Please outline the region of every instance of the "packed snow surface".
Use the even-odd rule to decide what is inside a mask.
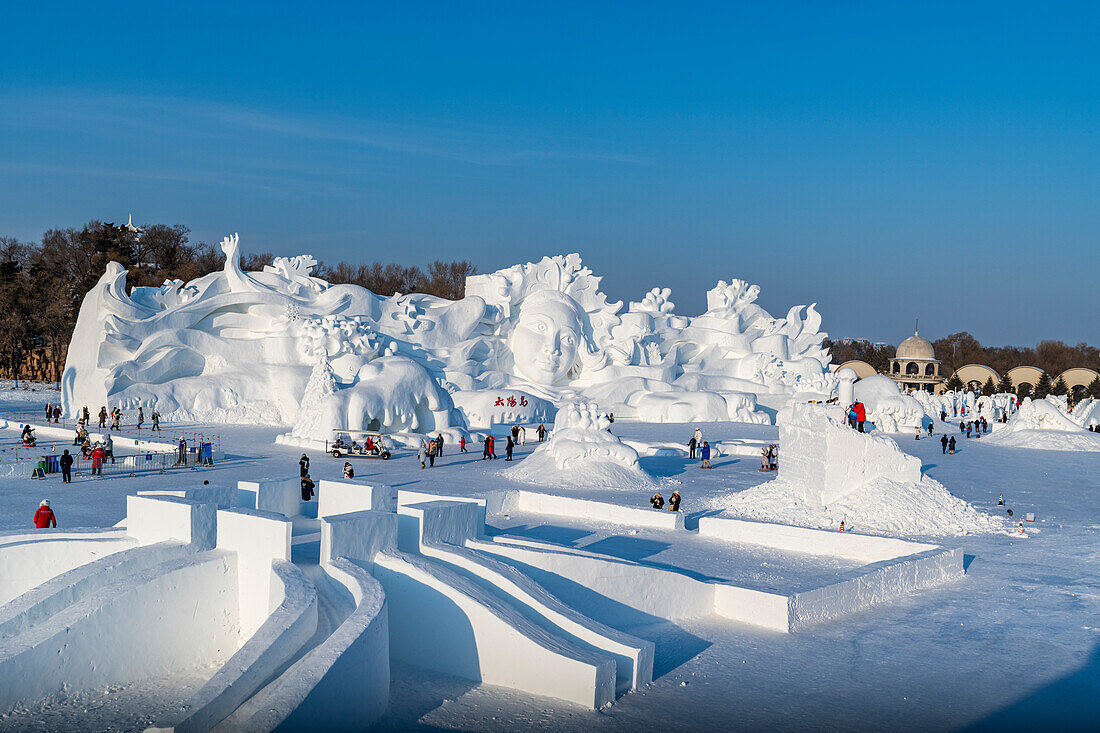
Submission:
[[[959,436],[956,455],[942,455],[939,439],[916,441],[908,434],[895,437],[896,445],[921,462],[923,472],[972,505],[996,513],[999,492],[1018,518],[1036,512],[1024,535],[996,533],[937,538],[936,542],[966,552],[966,575],[960,581],[799,634],[774,634],[708,617],[670,623],[649,616],[622,622],[622,607],[610,607],[584,588],[575,588],[577,608],[588,616],[655,643],[654,684],[620,698],[612,708],[595,712],[398,663],[392,667],[391,702],[376,730],[579,731],[698,730],[802,730],[836,726],[859,731],[1092,730],[1099,713],[1096,691],[1100,676],[1100,602],[1094,578],[1100,577],[1100,512],[1094,499],[1100,488],[1100,453],[1022,450]],[[150,488],[194,488],[207,478],[213,485],[232,486],[240,479],[297,476],[300,449],[271,444],[283,427],[217,426],[227,458],[211,469],[161,475],[76,477],[73,484],[0,478],[0,529],[26,529],[41,498],[50,498],[62,526],[111,526],[124,517],[126,495]],[[130,695],[111,688],[66,700],[49,700],[0,719],[4,730],[141,730],[166,710],[191,696],[195,682],[159,679]],[[412,450],[398,446],[393,460],[357,462],[356,477],[409,490],[476,496],[491,490],[519,487],[494,463],[456,452],[450,442],[433,470],[421,470]],[[758,457],[722,456],[708,472],[682,455],[643,453],[639,464],[661,482],[675,483],[682,494],[689,531],[718,498],[751,490],[775,474],[760,473]],[[724,577],[722,570],[701,562],[711,547],[695,551],[655,532],[586,527],[542,518],[538,527],[519,517],[526,536],[608,552],[639,562],[669,563]],[[697,425],[642,423],[616,419],[612,432],[635,445],[684,445]],[[741,441],[776,442],[776,426],[709,421],[699,426],[710,444]],[[58,402],[57,391],[0,392],[5,407],[40,412],[41,402]],[[569,494],[643,508],[652,492],[560,491]],[[315,479],[339,479],[343,462],[310,451]],[[778,557],[761,558],[761,580],[792,578]],[[211,426],[165,422],[166,435],[174,430],[211,430]],[[531,442],[516,451],[520,466],[534,451]],[[5,447],[17,443],[18,434],[7,430]],[[817,573],[804,566],[799,575]]]

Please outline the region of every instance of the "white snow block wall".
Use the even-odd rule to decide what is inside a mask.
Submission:
[[[964,576],[962,548],[937,548],[907,557],[880,562],[863,569],[857,577],[821,588],[793,595],[789,600],[791,631],[835,618],[876,604],[894,600],[917,590],[938,585]]]
[[[373,572],[384,586],[389,607],[391,657],[402,661],[467,679],[563,700],[596,709],[615,699],[616,666],[614,659],[576,648],[551,635],[468,578],[427,559],[403,553],[377,555]]]
[[[529,491],[517,491],[515,510],[535,513],[571,517],[594,521],[639,527],[651,527],[665,529],[684,529],[684,518],[682,512],[661,511],[622,506],[605,502],[593,501]]]
[[[844,423],[842,409],[830,406],[809,404],[794,404],[779,413],[778,422],[781,453],[778,478],[799,489],[803,499],[816,508],[825,506],[877,478],[888,478],[896,481],[916,483],[921,480],[920,460],[901,451],[891,439],[854,431]]]
[[[380,717],[389,703],[390,659],[387,601],[381,585],[363,569],[346,560],[339,559],[325,567],[325,572],[353,598],[356,609],[324,641],[296,662],[281,676],[244,705],[226,724],[229,730],[285,731],[362,731]]]
[[[278,479],[264,479],[256,481],[238,481],[238,490],[237,507],[277,513],[289,517],[301,515],[301,481],[299,477]]]
[[[237,552],[240,589],[240,636],[242,643],[256,632],[282,600],[278,593],[272,563],[277,560],[289,562],[291,557],[291,521],[284,516],[256,510],[217,510],[217,548]]]
[[[914,542],[905,540],[846,532],[828,531],[762,522],[716,517],[702,517],[699,522],[699,535],[713,537],[733,542],[759,545],[783,551],[797,552],[843,558],[868,563],[878,562],[936,549],[935,545]]]
[[[211,485],[204,485],[191,488],[144,490],[137,491],[137,496],[173,496],[201,503],[209,503],[216,504],[220,508],[230,508],[235,507],[237,502],[238,490],[235,486]]]
[[[368,564],[373,563],[375,555],[379,552],[394,551],[397,546],[397,515],[391,512],[377,511],[360,511],[340,515],[322,517],[321,524],[320,557],[322,564],[326,566],[340,558],[346,558]]]
[[[159,721],[156,730],[178,733],[204,733],[212,729],[248,699],[290,661],[316,632],[318,599],[316,589],[300,569],[291,563],[275,561],[273,594],[281,599],[278,607],[260,628],[214,675],[201,689],[165,720]]]
[[[45,529],[30,533],[18,531],[0,533],[0,604],[4,604],[56,576],[88,563],[135,546],[136,541],[121,530],[67,530]]]
[[[481,518],[483,509],[473,502],[440,501],[398,506],[398,546],[403,552],[416,552],[424,542],[442,542],[459,545],[482,534],[483,525]]]
[[[317,493],[318,503],[318,518],[329,516],[369,510],[393,512],[396,507],[391,487],[380,485],[373,485],[352,479],[338,480],[321,479],[318,483]]]
[[[215,547],[217,536],[217,505],[210,503],[198,503],[174,496],[132,496],[127,496],[126,532],[143,545],[172,540],[192,544],[197,551]]]
[[[85,597],[22,635],[0,640],[0,715],[17,705],[66,690],[102,689],[108,686],[216,664],[231,656],[237,647],[237,575],[233,555],[215,550],[191,555],[130,575]]]

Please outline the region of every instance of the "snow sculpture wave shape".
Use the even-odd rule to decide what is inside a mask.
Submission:
[[[557,406],[573,400],[598,400],[604,410],[623,414],[639,406],[657,417],[676,404],[677,419],[701,419],[717,409],[731,419],[761,421],[767,418],[755,409],[758,395],[828,394],[834,387],[815,305],[793,307],[784,319],[775,319],[754,303],[760,288],[735,279],[708,292],[708,312],[696,317],[676,316],[669,289],[653,289],[624,312],[598,289],[600,280],[573,253],[467,278],[466,296],[456,302],[422,294],[380,296],[355,285],[333,285],[311,275],[315,260],[307,255],[277,259],[258,273],[241,270],[238,236],[224,238],[225,268],[185,284],[177,280],[126,292],[126,269],[112,262],[82,305],[63,377],[63,401],[70,415],[84,405],[157,408],[167,419],[292,425],[295,437],[318,439],[335,429],[430,432],[471,427],[454,394],[506,390],[541,406]],[[693,404],[708,414],[684,417]]]

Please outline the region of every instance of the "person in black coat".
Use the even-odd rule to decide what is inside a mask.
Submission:
[[[300,466],[300,476],[304,479],[309,476],[309,471],[310,461],[307,455],[303,453],[299,462]]]
[[[63,483],[71,483],[71,470],[74,460],[72,455],[70,455],[69,450],[65,449],[63,455],[58,459],[62,474]]]
[[[941,437],[942,453],[946,454],[948,447],[949,441],[946,434]]]
[[[948,447],[950,454],[954,454],[956,446],[956,438],[953,436],[951,436],[948,443]]]
[[[515,445],[515,443],[511,435],[507,436],[506,451],[506,461],[512,461],[513,450]]]

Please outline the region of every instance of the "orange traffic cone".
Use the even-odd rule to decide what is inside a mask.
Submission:
[[[1003,494],[1002,492],[999,496],[998,505],[1002,506],[1004,505]]]

